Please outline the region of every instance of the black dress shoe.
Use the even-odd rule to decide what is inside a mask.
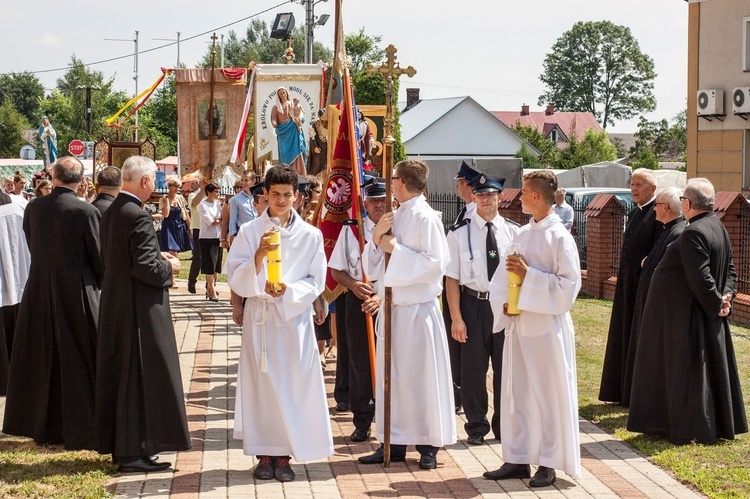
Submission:
[[[188,292],[192,294],[196,294],[196,290],[195,286],[188,286],[187,288]]]
[[[366,429],[356,428],[350,437],[350,440],[354,442],[363,442],[368,440],[370,436],[370,430]]]
[[[467,443],[470,445],[483,445],[484,443],[484,436],[480,433],[473,433],[472,435],[467,438]]]
[[[119,464],[119,471],[122,473],[145,472],[152,472],[164,470],[170,467],[172,463],[166,462],[156,463],[146,456],[132,461]]]
[[[274,475],[276,479],[280,482],[286,482],[293,481],[296,475],[292,469],[289,460],[289,456],[284,456],[280,457],[276,457],[274,460]]]
[[[338,412],[348,412],[350,411],[350,407],[349,403],[345,402],[340,402],[336,405],[335,410]]]
[[[360,457],[358,460],[361,464],[382,464],[384,461],[384,449],[382,445],[379,449],[372,454],[365,456]],[[391,452],[391,462],[405,462],[405,455],[395,455]]]
[[[556,480],[556,474],[555,469],[543,466],[540,466],[534,476],[529,482],[529,486],[534,487],[544,487],[551,486]]]
[[[273,462],[273,458],[270,456],[258,456],[259,463],[256,466],[253,472],[254,478],[261,480],[269,480],[274,478],[275,472]]]
[[[496,480],[529,478],[531,476],[530,471],[530,466],[527,464],[518,464],[506,463],[496,470],[486,472],[482,475],[486,478]]]
[[[419,465],[420,469],[436,469],[437,465],[436,456],[431,452],[426,452],[420,455]]]

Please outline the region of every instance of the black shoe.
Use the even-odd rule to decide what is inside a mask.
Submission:
[[[462,409],[462,405],[460,404],[459,404],[455,406],[455,414],[459,414],[459,413]]]
[[[119,464],[119,471],[122,473],[145,472],[152,472],[164,470],[170,467],[172,463],[166,462],[156,463],[146,456],[132,461]]]
[[[486,472],[482,475],[486,478],[496,480],[529,478],[531,476],[530,471],[530,466],[527,464],[518,464],[506,463],[496,470]]]
[[[360,457],[358,460],[361,464],[382,464],[384,461],[384,450],[382,444],[379,449],[372,454],[365,456]],[[394,455],[392,452],[391,457],[391,462],[405,462],[405,455]]]
[[[188,285],[187,289],[189,293],[194,294],[197,292],[195,286],[192,286]]]
[[[483,445],[484,443],[484,436],[480,433],[474,433],[468,437],[466,442],[470,445]]]
[[[544,487],[551,486],[556,480],[556,473],[554,469],[547,467],[543,466],[539,466],[536,473],[533,477],[529,482],[529,487]]]
[[[273,479],[275,475],[273,463],[273,458],[270,456],[258,456],[259,462],[254,469],[253,474],[256,479],[264,480],[268,480]]]
[[[274,475],[276,479],[280,482],[286,482],[293,481],[296,475],[292,469],[289,461],[291,457],[287,456],[283,456],[281,457],[276,457],[274,460]]]
[[[339,402],[336,406],[335,408],[336,412],[348,412],[350,411],[350,407],[349,403],[345,402]]]
[[[366,429],[356,428],[350,437],[350,440],[354,442],[363,442],[368,440],[370,436],[370,430]]]
[[[436,456],[431,452],[426,452],[420,455],[419,465],[420,469],[436,469],[437,465]]]

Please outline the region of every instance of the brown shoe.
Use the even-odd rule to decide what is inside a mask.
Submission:
[[[274,467],[275,469],[274,474],[276,479],[280,482],[286,482],[293,481],[296,475],[292,469],[289,461],[291,457],[287,456],[282,456],[274,458]]]
[[[253,474],[256,479],[263,480],[269,480],[273,478],[275,473],[273,463],[273,458],[270,456],[258,456],[259,462],[256,466]]]

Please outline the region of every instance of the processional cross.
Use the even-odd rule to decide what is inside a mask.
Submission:
[[[411,66],[401,68],[396,55],[397,49],[391,44],[385,49],[386,61],[379,66],[369,66],[364,70],[369,74],[380,74],[386,80],[386,116],[384,120],[383,157],[383,173],[386,180],[386,212],[392,211],[392,199],[393,145],[396,140],[393,136],[395,120],[393,108],[393,93],[394,81],[404,74],[412,78],[416,74],[416,70]],[[391,347],[392,311],[392,291],[391,287],[386,287],[384,301],[384,326],[385,330],[384,367],[383,379],[384,385],[384,466],[388,467],[390,463],[390,457],[391,375]],[[386,253],[385,258],[386,270],[388,266],[390,254]]]

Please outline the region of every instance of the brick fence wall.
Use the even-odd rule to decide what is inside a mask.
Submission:
[[[599,194],[591,201],[585,213],[587,221],[586,236],[583,249],[587,262],[587,270],[582,272],[582,286],[581,293],[598,298],[613,299],[622,241],[623,221],[626,214],[624,209],[617,199],[610,194]],[[738,276],[738,293],[735,299],[731,320],[750,326],[750,205],[741,194],[733,192],[717,192],[716,197],[715,212],[726,228],[731,239],[735,266]],[[506,189],[502,193],[499,203],[500,215],[521,224],[527,223],[529,217],[521,212],[520,189]]]

